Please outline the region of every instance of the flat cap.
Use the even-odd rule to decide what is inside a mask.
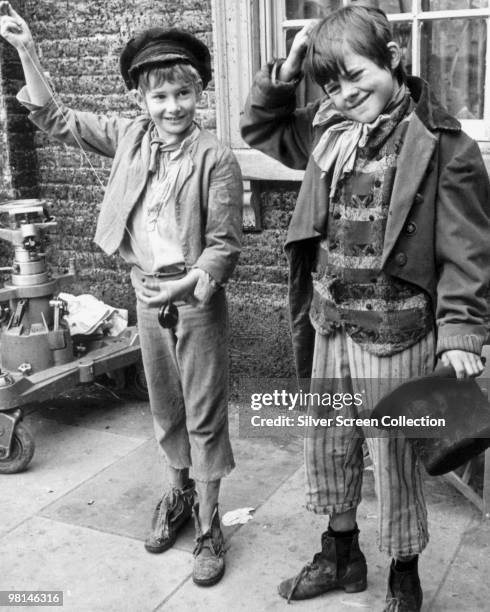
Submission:
[[[177,29],[167,29],[156,27],[144,31],[128,41],[120,56],[120,71],[129,90],[137,87],[138,73],[142,67],[152,64],[161,64],[181,59],[189,63],[197,70],[203,82],[204,89],[211,79],[211,59],[208,47],[193,35],[185,31]]]

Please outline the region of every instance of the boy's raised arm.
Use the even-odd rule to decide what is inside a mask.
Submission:
[[[36,50],[33,38],[27,23],[15,12],[8,2],[2,1],[0,4],[0,33],[17,51],[22,64],[26,83],[28,89],[31,103],[43,107],[50,99],[52,94],[46,81]]]

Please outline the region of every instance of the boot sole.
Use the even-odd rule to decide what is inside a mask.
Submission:
[[[156,546],[145,543],[144,546],[147,552],[154,554],[159,554],[164,552],[168,550],[172,547],[173,547],[176,541],[176,538],[172,540],[169,540],[163,544],[159,546]]]
[[[221,572],[220,570],[220,573],[213,577],[208,579],[196,579],[193,575],[193,581],[196,585],[204,587],[207,587],[212,586],[219,582],[222,578],[225,572],[225,568],[224,566]]]
[[[310,599],[320,596],[335,590],[343,590],[347,593],[354,593],[361,592],[367,589],[367,579],[362,579],[358,581],[344,585],[335,585],[325,590],[319,591],[306,596],[298,597],[293,594],[290,601],[299,601],[303,600]],[[288,599],[288,593],[284,594],[278,589],[279,595],[285,599]]]
[[[343,588],[346,593],[354,593],[363,591],[367,589],[367,580],[364,579],[359,581],[339,587],[339,588]]]

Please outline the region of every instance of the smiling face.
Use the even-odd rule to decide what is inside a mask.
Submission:
[[[346,118],[363,123],[372,123],[382,112],[399,87],[394,71],[399,62],[396,44],[393,50],[392,67],[381,67],[370,59],[354,52],[347,46],[344,50],[343,63],[345,68],[335,80],[330,80],[322,87],[332,101],[336,109],[342,113]]]
[[[192,84],[167,81],[154,87],[149,88],[142,96],[144,107],[153,121],[160,137],[170,144],[179,142],[186,137],[193,122],[198,100],[198,92]]]

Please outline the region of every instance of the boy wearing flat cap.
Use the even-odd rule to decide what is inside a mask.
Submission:
[[[30,119],[41,129],[58,140],[114,159],[98,221],[95,241],[108,255],[118,251],[132,267],[131,277],[137,298],[137,311],[142,353],[157,441],[169,467],[171,486],[157,505],[145,547],[149,552],[160,553],[174,545],[179,531],[194,513],[196,532],[193,577],[196,584],[207,587],[219,581],[224,573],[224,544],[218,512],[218,495],[221,478],[233,470],[234,462],[229,438],[227,407],[228,373],[227,311],[224,286],[238,261],[242,222],[242,185],[239,167],[232,153],[207,131],[199,128],[194,120],[198,99],[211,78],[210,54],[206,46],[188,32],[152,28],[130,40],[120,55],[121,72],[128,89],[136,89],[136,98],[144,113],[133,119],[100,116],[67,108],[53,96],[45,81],[30,30],[24,20],[5,2],[0,2],[0,34],[18,50],[27,83],[18,98],[31,110]],[[158,321],[159,307],[176,304],[179,314],[163,328]],[[192,465],[194,481],[188,477]]]

